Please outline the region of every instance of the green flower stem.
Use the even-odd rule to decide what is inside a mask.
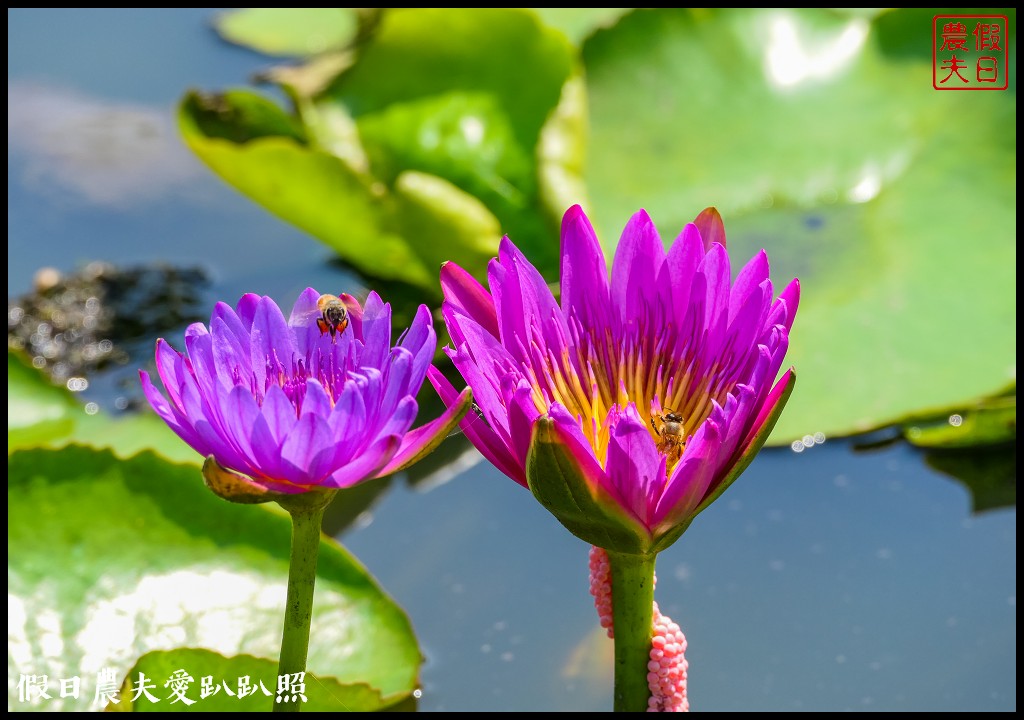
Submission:
[[[335,493],[323,493],[310,492],[291,498],[277,501],[290,513],[292,520],[291,553],[282,640],[278,670],[279,676],[305,672],[308,652],[318,553],[324,512]],[[274,712],[299,712],[302,702],[277,702],[277,697],[273,708]]]
[[[647,710],[650,693],[647,680],[653,629],[653,611],[654,577],[656,555],[635,555],[608,551],[611,574],[612,607],[614,628],[614,711],[619,712],[643,712]]]

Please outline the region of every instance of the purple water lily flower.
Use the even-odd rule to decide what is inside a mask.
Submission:
[[[436,338],[427,306],[420,306],[411,325],[393,348],[391,344],[391,310],[373,291],[363,307],[351,295],[338,296],[342,307],[317,306],[321,294],[310,287],[301,293],[287,321],[273,299],[246,293],[233,309],[225,303],[217,303],[208,328],[199,322],[186,329],[186,355],[176,351],[162,339],[156,343],[156,366],[166,394],[159,392],[145,371],[139,371],[145,394],[157,414],[193,449],[239,475],[257,491],[293,494],[315,489],[338,489],[400,470],[422,456],[446,436],[470,404],[470,395],[462,395],[442,416],[410,432],[417,413],[417,396],[435,352]]]
[[[525,486],[574,533],[593,544],[617,551],[645,554],[665,548],[746,467],[767,438],[792,390],[796,375],[789,369],[778,380],[798,302],[800,284],[795,279],[775,298],[765,251],[758,252],[740,271],[732,284],[723,222],[711,207],[685,228],[667,252],[650,217],[642,209],[629,220],[618,245],[610,276],[595,232],[580,206],[573,206],[562,219],[560,305],[539,273],[506,236],[488,270],[490,292],[457,265],[448,262],[441,270],[444,317],[454,345],[446,351],[472,390],[481,415],[469,414],[462,420],[463,431],[487,459],[512,479]],[[430,380],[446,402],[455,402],[459,394],[438,371],[429,372]]]

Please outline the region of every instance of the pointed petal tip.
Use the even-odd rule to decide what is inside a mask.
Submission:
[[[470,388],[466,387],[439,417],[405,434],[396,452],[389,462],[377,472],[377,477],[391,474],[405,469],[424,457],[436,448],[458,425],[471,406],[473,396]]]
[[[726,246],[726,237],[723,219],[716,207],[712,206],[705,209],[698,214],[693,223],[698,228],[705,246],[705,251],[710,250],[715,243]]]
[[[652,220],[646,209],[641,208],[634,212],[631,218],[642,222],[654,224]]]
[[[563,215],[563,225],[567,222],[574,220],[580,217],[586,218],[587,217],[581,205],[577,203],[568,208]]]
[[[708,206],[698,214],[694,222],[697,223],[697,221],[702,219],[708,222],[721,222],[722,220],[721,215],[715,206]]]
[[[580,204],[575,204],[566,211],[563,216],[560,229],[560,235],[564,246],[567,236],[571,236],[581,231],[587,236],[596,236],[591,223]]]

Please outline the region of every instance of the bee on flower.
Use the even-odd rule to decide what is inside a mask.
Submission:
[[[609,272],[597,236],[580,206],[568,209],[562,221],[560,303],[545,281],[507,236],[488,267],[487,289],[453,262],[442,266],[443,313],[453,344],[446,351],[470,387],[486,423],[462,423],[463,432],[496,467],[528,489],[570,530],[590,543],[622,552],[649,554],[665,548],[745,469],[767,438],[794,386],[794,371],[780,373],[798,303],[799,283],[794,279],[776,296],[765,251],[760,251],[732,278],[721,215],[711,207],[686,226],[666,251],[651,218],[641,209],[626,224]],[[437,370],[428,377],[445,400],[454,402],[457,392]]]

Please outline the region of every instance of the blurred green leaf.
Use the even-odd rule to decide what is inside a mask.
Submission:
[[[1008,394],[984,399],[971,405],[951,408],[941,413],[912,418],[904,422],[904,435],[908,441],[919,447],[948,449],[1006,444],[1014,444],[1016,437],[1016,399],[1015,385]]]
[[[930,40],[922,55],[888,54],[879,48],[879,28],[902,20],[902,9],[871,17],[824,10],[637,10],[589,38],[583,50],[591,109],[591,141],[586,176],[598,229],[609,253],[630,214],[645,207],[669,238],[706,206],[717,205],[725,218],[731,252],[737,264],[763,246],[768,250],[777,287],[798,274],[803,289],[788,361],[800,371],[801,383],[770,440],[776,445],[818,430],[830,436],[861,432],[894,423],[918,409],[955,405],[988,394],[1015,377],[1016,238],[1015,95],[1003,92],[936,92],[931,86]]]
[[[587,148],[588,123],[587,119],[588,109],[585,83],[581,72],[576,72],[564,85],[560,101],[543,128],[537,154],[540,194],[543,210],[554,227],[559,227],[562,217],[566,210],[576,204],[589,205],[584,179],[584,170]]]
[[[278,694],[277,661],[245,655],[226,656],[206,650],[181,648],[176,650],[150,652],[143,656],[128,673],[120,691],[119,703],[108,706],[107,711],[148,712],[174,711],[187,712],[268,712],[274,707]],[[304,701],[297,699],[303,712],[368,712],[399,709],[415,711],[415,700],[409,695],[384,699],[379,691],[364,683],[344,684],[332,677],[316,676],[307,672],[304,678]],[[165,680],[178,670],[185,670],[195,681],[183,694],[192,704],[179,700],[170,705],[175,696],[163,687]],[[155,684],[157,689],[149,691],[158,701],[151,701],[137,689],[141,674],[149,684]],[[239,679],[247,676],[255,691],[243,698],[239,694]],[[201,679],[207,677],[213,679],[208,696],[202,697]],[[292,694],[281,694],[291,703]],[[269,698],[262,688],[271,692]]]
[[[426,8],[389,8],[355,65],[341,75],[323,97],[346,104],[356,117],[380,111],[395,103],[402,103],[455,91],[493,94],[509,119],[515,138],[525,150],[532,150],[549,112],[557,103],[563,82],[570,76],[574,53],[562,34],[540,24],[528,10],[484,8],[460,9]]]
[[[472,153],[459,152],[445,161],[430,144],[429,132],[403,140],[408,169],[429,170],[478,197],[499,220],[503,234],[508,234],[542,271],[554,278],[557,270],[558,232],[542,212],[543,200],[537,196],[536,156],[541,129],[558,103],[564,86],[577,63],[573,48],[561,32],[545,26],[529,10],[493,8],[458,9],[390,8],[354,63],[317,99],[317,106],[343,104],[362,126],[364,116],[402,114],[401,107],[418,108],[422,116],[411,124],[423,129],[450,127],[459,103],[473,97],[477,107],[468,123],[447,132],[446,152],[468,145]],[[382,139],[378,132],[373,139],[363,137],[370,157],[376,156],[371,144]],[[471,182],[466,174],[467,161],[475,167]],[[430,166],[419,164],[426,156],[436,158]],[[498,161],[496,174],[488,170],[495,157]],[[393,149],[398,138],[391,134],[387,143]],[[528,173],[522,172],[523,158],[529,158]]]
[[[380,112],[361,116],[358,121],[359,133],[367,149],[375,174],[389,185],[403,170],[416,170],[442,176],[469,192],[484,199],[497,200],[521,209],[525,203],[525,196],[533,192],[532,161],[514,139],[508,118],[493,95],[454,92],[404,103],[394,103]]]
[[[573,93],[571,106],[558,106],[576,63],[574,50],[563,34],[542,24],[531,11],[520,9],[387,9],[357,50],[298,68],[268,73],[263,78],[279,84],[295,105],[296,115],[265,108],[263,97],[238,90],[212,95],[192,93],[183,100],[178,121],[188,146],[221,177],[272,212],[326,242],[346,262],[374,280],[405,282],[438,299],[437,266],[453,259],[481,278],[502,234],[509,234],[548,276],[556,275],[558,239],[551,206],[561,203],[581,163],[579,139],[564,136],[580,128],[580,91]],[[554,112],[557,122],[540,143],[540,132]]]
[[[21,450],[9,456],[9,664],[13,671],[65,677],[94,674],[102,668],[113,668],[120,678],[146,652],[187,646],[210,649],[227,655],[248,654],[272,660],[277,658],[285,598],[291,524],[285,515],[262,506],[231,505],[206,490],[196,466],[171,464],[147,452],[122,462],[110,452],[72,446],[59,451]],[[346,684],[367,683],[389,701],[407,695],[416,685],[421,657],[407,617],[342,547],[326,537],[321,544],[308,670]],[[46,710],[87,710],[94,694],[85,692],[79,700],[68,698],[44,701]]]
[[[358,29],[358,18],[354,9],[344,8],[243,8],[222,13],[215,18],[214,25],[217,31],[225,40],[269,55],[290,56],[307,56],[345,48],[355,39]]]
[[[580,43],[597,28],[611,26],[624,14],[628,12],[633,8],[530,8],[533,12],[537,14],[546,25],[559,29],[574,43]]]
[[[42,373],[21,360],[20,356],[9,350],[8,355],[8,425],[9,453],[15,448],[47,443],[53,439],[67,436],[74,429],[75,423],[84,413],[83,407],[75,401],[70,392],[52,385]]]
[[[413,248],[385,227],[385,188],[367,184],[347,163],[332,154],[306,147],[287,137],[263,137],[240,144],[205,134],[198,121],[202,98],[193,94],[186,97],[179,114],[179,123],[188,146],[224,179],[278,215],[326,242],[356,268],[371,275],[427,286],[436,282],[436,272],[430,271],[417,259]]]
[[[58,448],[74,443],[90,445],[97,448],[108,448],[121,457],[129,457],[150,448],[170,460],[201,464],[202,458],[179,438],[153,413],[112,418],[103,413],[89,414],[75,396],[64,388],[53,385],[43,373],[32,367],[16,353],[8,351],[8,394],[9,400],[8,451],[37,447]]]
[[[395,184],[396,216],[400,232],[412,242],[420,259],[436,273],[445,261],[456,257],[464,268],[483,277],[488,260],[496,254],[501,237],[501,227],[497,220],[477,198],[462,191],[442,178],[428,174],[408,171],[400,174]]]
[[[305,132],[300,123],[285,112],[273,101],[257,93],[246,90],[230,90],[220,94],[209,94],[191,93],[186,97],[184,111],[193,123],[195,133],[211,139],[219,139],[241,144],[263,137],[284,137],[305,145]]]

